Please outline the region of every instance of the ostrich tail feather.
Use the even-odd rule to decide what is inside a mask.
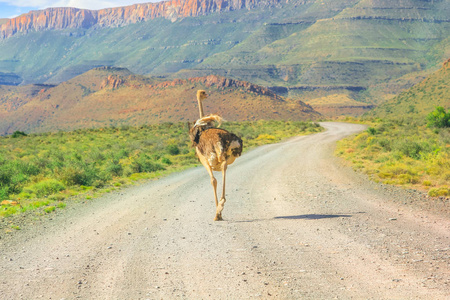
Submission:
[[[221,116],[214,114],[210,114],[212,115],[209,115],[200,119],[198,119],[194,125],[194,127],[204,127],[206,126],[210,127],[214,127],[214,122],[218,123],[217,127],[221,127],[219,126],[225,121]]]

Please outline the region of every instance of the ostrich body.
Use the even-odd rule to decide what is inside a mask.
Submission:
[[[226,202],[225,193],[225,180],[227,167],[234,162],[236,158],[240,156],[242,152],[243,144],[242,140],[238,136],[223,129],[216,128],[215,122],[221,124],[222,120],[221,116],[215,115],[203,116],[203,110],[202,101],[207,98],[206,92],[200,89],[197,93],[197,98],[199,106],[200,117],[190,130],[189,134],[195,148],[197,156],[210,175],[211,183],[213,187],[216,207],[216,212],[215,221],[222,220],[222,211]],[[212,171],[222,171],[223,186],[222,195],[219,202],[217,195],[217,181]]]

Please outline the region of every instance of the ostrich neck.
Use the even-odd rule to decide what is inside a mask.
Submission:
[[[203,118],[204,114],[203,110],[202,101],[198,98],[199,111],[200,115],[200,119]]]

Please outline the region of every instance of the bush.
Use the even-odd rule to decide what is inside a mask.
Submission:
[[[429,190],[428,195],[432,197],[447,196],[449,195],[449,189],[444,187],[440,188],[433,188]]]
[[[54,179],[46,179],[30,186],[24,188],[24,192],[32,193],[36,194],[37,197],[42,197],[50,195],[56,193],[65,189],[66,188],[64,184]]]
[[[168,158],[164,157],[161,159],[162,163],[169,165],[173,164],[172,163],[172,161]]]
[[[8,199],[9,191],[9,187],[5,186],[5,187],[0,186],[0,200],[4,200]]]
[[[95,180],[99,177],[97,170],[91,167],[87,166],[77,166],[75,167],[71,166],[62,169],[59,173],[61,180],[66,184],[70,186],[73,185],[83,185],[88,186],[92,185]]]
[[[420,153],[422,150],[422,146],[417,142],[406,139],[404,140],[400,140],[395,144],[396,149],[406,156],[410,157],[414,159],[419,159],[420,157]]]
[[[431,186],[432,184],[433,183],[429,180],[425,180],[421,183],[425,186]]]
[[[173,145],[168,145],[166,149],[167,149],[167,152],[171,155],[177,155],[181,152],[180,151],[177,145],[175,145],[171,144]]]
[[[0,163],[0,187],[3,191],[2,194],[7,193],[9,194],[14,193],[19,193],[23,184],[27,181],[30,175],[37,175],[40,171],[38,167],[26,162],[18,160],[10,162],[4,163]],[[4,195],[0,197],[8,197]]]
[[[107,173],[112,175],[113,176],[121,176],[123,172],[123,168],[121,164],[120,164],[118,160],[114,159],[107,165],[106,169]]]
[[[56,207],[55,206],[51,206],[46,208],[43,210],[47,213],[50,213],[54,211],[55,211]]]
[[[141,154],[132,164],[131,166],[133,173],[137,173],[148,172],[148,173],[155,172],[159,170],[164,170],[165,168],[161,165],[157,163],[153,162],[153,161],[149,156],[145,154]]]
[[[445,112],[445,110],[443,107],[439,106],[432,112],[427,116],[428,126],[429,127],[443,128],[450,127],[450,112]]]
[[[16,138],[24,136],[28,136],[27,135],[25,132],[19,131],[15,131],[11,136],[12,138]]]
[[[385,151],[391,151],[392,149],[392,141],[386,138],[378,138],[377,141],[378,145],[382,147]]]
[[[372,127],[368,127],[367,130],[368,133],[372,135],[373,135],[377,134],[377,130],[376,129]]]

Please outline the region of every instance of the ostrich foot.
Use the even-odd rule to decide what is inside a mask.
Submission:
[[[216,216],[214,220],[216,221],[223,220],[222,217],[222,210],[224,209],[224,205],[226,201],[227,200],[223,197],[222,197],[217,207],[216,214]]]

